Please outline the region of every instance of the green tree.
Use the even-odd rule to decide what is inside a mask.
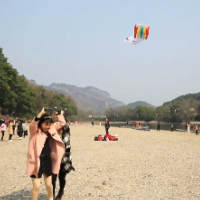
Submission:
[[[7,62],[7,58],[3,56],[2,48],[0,48],[0,106],[4,111],[8,112],[12,110],[16,107],[17,103],[16,99],[17,97],[17,95],[14,90],[15,85],[17,80],[17,76],[18,74],[17,70],[13,69],[11,65]]]
[[[77,108],[73,100],[70,98],[52,91],[47,90],[41,86],[36,86],[28,82],[25,77],[18,74],[17,70],[12,67],[7,61],[7,58],[3,54],[2,48],[0,48],[0,111],[6,114],[11,114],[15,113],[16,116],[29,118],[34,116],[40,111],[42,107],[49,107],[56,106],[62,109],[67,108],[66,112],[68,116],[75,115],[77,114]]]
[[[29,117],[34,115],[35,114],[34,109],[35,97],[35,93],[33,89],[29,86],[27,81],[24,76],[18,76],[17,79],[14,89],[17,95],[16,102],[17,100],[17,104],[15,108],[15,113],[19,116],[25,116]]]

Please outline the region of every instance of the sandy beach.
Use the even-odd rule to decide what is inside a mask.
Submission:
[[[162,131],[158,132],[154,131],[147,132],[124,128],[110,127],[110,135],[118,135],[120,141],[112,142],[100,142],[94,141],[94,137],[100,134],[104,134],[104,127],[94,126],[85,124],[75,127],[71,126],[71,140],[73,164],[76,170],[70,173],[67,177],[67,184],[63,200],[118,200],[116,199],[132,200],[200,200],[200,135],[198,136],[191,134],[176,132]],[[29,200],[31,187],[32,187],[31,180],[26,174],[26,157],[27,153],[28,137],[20,141],[16,135],[13,136],[13,142],[9,143],[7,141],[8,137],[7,132],[4,138],[4,142],[0,142],[0,158],[1,156],[0,167],[1,174],[0,183],[0,200]],[[39,199],[43,200],[47,199],[46,193],[43,180],[41,180],[42,185]]]

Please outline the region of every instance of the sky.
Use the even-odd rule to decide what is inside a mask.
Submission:
[[[27,1],[21,0],[0,0],[0,46],[9,63],[27,78],[35,80],[38,84],[49,85],[52,83],[64,83],[81,87],[92,86],[110,93],[111,97],[123,102],[127,104],[136,101],[145,101],[153,105],[158,106],[179,96],[184,94],[200,92],[200,11],[200,0],[142,0],[138,1],[134,0],[83,0],[75,0],[71,1],[65,0],[31,0]],[[150,26],[150,33],[148,39],[136,45],[131,45],[123,42],[124,39],[133,34],[133,28],[136,23]]]

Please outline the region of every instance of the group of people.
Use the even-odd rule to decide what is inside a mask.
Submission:
[[[43,108],[41,112],[37,115],[30,124],[29,129],[30,133],[28,149],[27,170],[27,174],[31,177],[33,186],[31,194],[31,200],[37,200],[39,192],[40,184],[40,180],[43,175],[47,193],[50,200],[61,200],[64,193],[64,189],[66,182],[66,176],[71,170],[75,170],[72,164],[71,154],[70,137],[70,129],[69,124],[64,116],[64,111],[62,111],[55,113],[55,111],[51,117]],[[60,187],[59,191],[57,195],[55,193],[56,186],[56,182],[57,176],[59,179]]]
[[[4,136],[7,129],[8,131],[9,137],[8,142],[12,142],[12,136],[15,135],[15,131],[19,137],[19,139],[22,139],[23,136],[25,138],[26,135],[28,135],[28,131],[27,129],[26,122],[27,121],[18,119],[12,120],[10,120],[0,119],[0,129],[2,134],[1,137],[1,141],[4,141]]]
[[[187,133],[191,134],[190,133],[191,129],[191,125],[190,122],[188,122],[186,123],[186,127]],[[199,133],[198,134],[199,128],[198,124],[195,124],[194,128],[193,126],[193,131],[195,131],[195,134],[198,135]],[[157,131],[160,131],[160,124],[158,121],[157,127]],[[174,130],[174,125],[172,122],[171,127],[171,132],[175,131]]]
[[[193,130],[194,130],[196,135],[198,135],[199,127],[197,123],[193,128]],[[187,122],[186,127],[187,132],[190,134],[190,130],[191,126],[190,122]]]

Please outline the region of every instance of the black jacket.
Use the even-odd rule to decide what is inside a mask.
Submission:
[[[70,128],[68,122],[67,123],[62,129],[63,129],[63,134],[62,132],[61,138],[65,146],[65,151],[64,155],[62,159],[61,165],[61,167],[62,165],[61,170],[66,171],[68,174],[71,170],[75,170],[72,164],[71,152],[70,139]]]
[[[18,122],[18,124],[17,128],[18,132],[23,132],[22,122]]]

